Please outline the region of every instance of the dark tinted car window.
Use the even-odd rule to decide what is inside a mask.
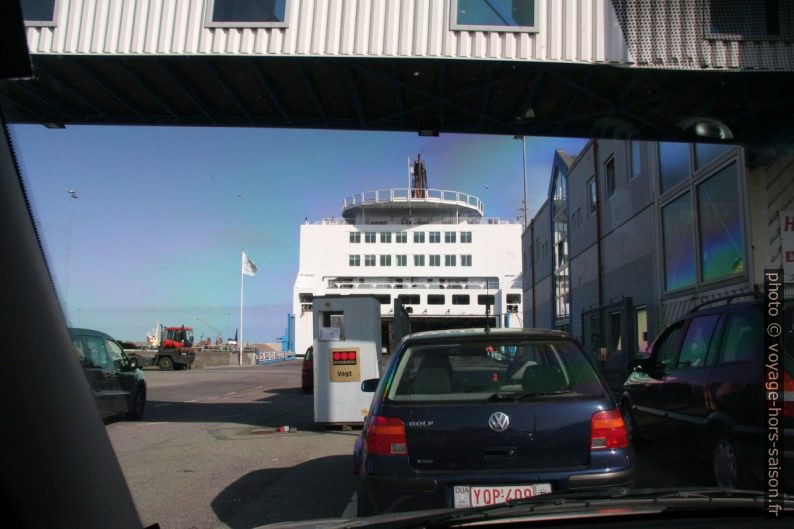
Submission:
[[[106,340],[106,346],[108,354],[114,368],[118,370],[122,370],[125,366],[125,361],[123,352],[121,348],[114,342],[110,340]]]
[[[684,322],[680,322],[672,327],[663,335],[659,339],[655,347],[656,361],[665,366],[671,366],[678,352],[678,346]]]
[[[88,366],[94,368],[99,368],[103,369],[109,367],[109,361],[107,352],[105,346],[105,340],[102,338],[94,336],[84,336],[84,341],[86,352],[86,357]]]
[[[727,363],[747,360],[753,358],[753,328],[750,319],[743,315],[732,315],[728,321],[724,335],[718,361],[720,363]]]
[[[710,315],[692,319],[689,326],[681,348],[681,351],[677,365],[678,368],[701,367],[705,365],[707,352],[716,326],[719,320],[719,315]]]
[[[492,344],[479,342],[464,342],[410,346],[402,355],[394,373],[394,378],[387,392],[387,399],[394,401],[479,401],[504,396],[514,397],[548,395],[573,396],[603,396],[603,389],[592,367],[578,348],[571,342],[559,340],[555,341]]]
[[[74,346],[80,362],[84,364],[86,360],[82,342],[79,337],[72,338],[72,342]]]

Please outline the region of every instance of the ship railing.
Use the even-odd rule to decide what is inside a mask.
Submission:
[[[342,212],[351,207],[367,204],[394,202],[404,202],[408,203],[423,202],[429,202],[472,207],[482,214],[485,210],[482,201],[476,196],[452,190],[434,189],[393,188],[359,193],[343,199],[341,207]]]
[[[474,225],[489,224],[520,224],[520,220],[497,218],[499,217],[465,217],[467,216],[455,217],[429,218],[425,217],[406,217],[408,216],[391,221],[381,218],[366,219],[360,222],[355,219],[342,218],[334,217],[326,218],[316,221],[306,222],[312,224],[335,225],[410,225],[443,224],[451,225],[460,224],[470,224]]]

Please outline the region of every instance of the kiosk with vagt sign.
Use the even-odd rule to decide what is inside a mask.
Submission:
[[[380,377],[382,365],[380,302],[372,296],[354,296],[318,296],[313,299],[314,323],[314,419],[316,423],[335,424],[353,424],[364,423],[373,394],[362,392],[360,386],[363,380]]]

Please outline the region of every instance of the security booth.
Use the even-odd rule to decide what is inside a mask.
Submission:
[[[318,296],[314,298],[313,344],[314,348],[314,419],[316,423],[335,424],[351,424],[364,423],[373,394],[361,391],[360,385],[363,380],[380,377],[384,363],[381,348],[381,333],[380,302],[375,296]]]

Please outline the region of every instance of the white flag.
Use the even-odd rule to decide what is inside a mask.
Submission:
[[[245,252],[242,252],[242,273],[249,276],[255,276],[256,272],[257,272],[257,268],[253,261],[247,256]]]

